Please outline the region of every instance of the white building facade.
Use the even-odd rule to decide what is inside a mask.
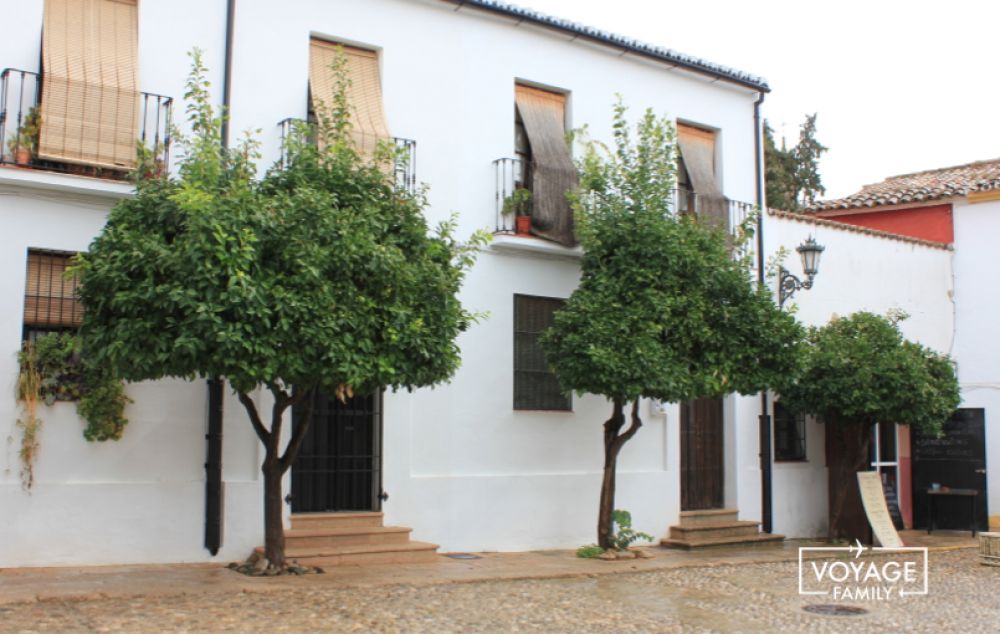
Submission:
[[[87,442],[72,402],[43,407],[34,487],[25,492],[20,475],[16,353],[29,327],[25,297],[30,294],[29,254],[84,252],[116,201],[132,194],[112,149],[91,157],[70,156],[46,127],[56,111],[54,95],[74,96],[54,83],[55,63],[73,49],[41,36],[53,10],[109,10],[103,3],[131,6],[137,44],[132,76],[118,89],[155,95],[155,112],[165,116],[169,96],[173,122],[185,128],[183,90],[192,48],[202,49],[218,99],[229,84],[232,138],[241,130],[259,130],[266,167],[279,159],[283,120],[309,118],[315,43],[337,43],[361,52],[381,94],[382,133],[415,142],[415,158],[406,169],[428,187],[430,224],[458,213],[458,234],[498,231],[467,278],[461,301],[489,317],[460,337],[463,365],[449,385],[408,393],[383,394],[366,464],[376,472],[361,505],[384,512],[386,523],[412,527],[415,538],[439,544],[444,552],[576,547],[594,540],[603,453],[601,427],[611,407],[599,396],[573,396],[569,407],[540,408],[518,398],[515,352],[519,333],[515,311],[536,299],[565,299],[579,278],[579,248],[515,234],[498,211],[507,183],[502,158],[542,164],[542,157],[520,157],[522,130],[536,148],[539,131],[519,100],[522,88],[557,96],[566,130],[588,124],[593,138],[611,139],[611,106],[619,92],[635,118],[647,106],[674,119],[711,147],[708,171],[714,186],[730,201],[754,201],[757,178],[755,106],[768,86],[753,76],[494,3],[415,0],[236,2],[231,22],[231,65],[226,75],[227,3],[149,0],[27,0],[6,8],[7,37],[0,41],[0,66],[28,73],[28,97],[11,98],[19,72],[5,74],[6,107],[3,128],[8,141],[31,106],[40,107],[43,128],[31,167],[19,165],[11,147],[0,166],[0,260],[5,273],[0,280],[0,383],[0,422],[8,436],[0,480],[0,566],[211,561],[205,542],[206,383],[171,380],[129,385],[128,426],[121,441]],[[823,227],[814,229],[827,243],[827,258],[816,288],[798,302],[808,323],[824,323],[832,313],[900,307],[914,315],[906,331],[932,347],[948,348],[937,336],[952,327],[950,251]],[[632,511],[636,528],[661,536],[682,512],[680,408],[643,403],[644,428],[621,452],[616,506]],[[224,528],[219,559],[240,559],[263,542],[261,448],[243,409],[227,390],[223,405]],[[761,519],[758,398],[732,396],[722,402],[722,506],[738,509],[741,519]],[[790,536],[812,536],[825,530],[825,466],[811,427],[806,462],[774,466],[774,529]],[[796,246],[814,227],[766,216],[765,253]],[[145,110],[132,115],[151,146],[166,140],[164,123]],[[876,266],[907,291],[899,299],[879,292],[882,283],[854,274]],[[702,186],[694,151],[683,147],[694,190]],[[295,491],[293,471],[285,490]]]

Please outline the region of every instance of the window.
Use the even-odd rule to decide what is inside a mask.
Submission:
[[[534,235],[568,246],[576,246],[572,212],[565,193],[577,187],[578,177],[565,140],[566,126],[566,95],[519,84],[515,87],[515,150],[522,163],[522,172],[514,177],[520,178],[526,188],[532,191],[531,229]]]
[[[721,183],[715,168],[716,160],[716,133],[710,130],[679,123],[677,127],[677,141],[680,152],[679,163],[679,172],[684,178],[683,186],[694,192],[697,203],[695,210],[699,218],[728,229],[728,203],[722,193]],[[689,204],[684,211],[690,211]]]
[[[795,415],[784,407],[779,401],[774,404],[774,427],[775,461],[806,461],[806,444],[805,415]]]
[[[23,338],[33,340],[40,335],[51,332],[74,330],[80,326],[83,314],[83,306],[75,296],[78,283],[76,276],[65,277],[66,269],[70,266],[72,254],[37,250],[29,250],[28,255],[24,307]]]
[[[140,116],[138,84],[137,0],[45,0],[42,41],[42,75],[38,158],[64,163],[74,163],[120,170],[134,168]]]
[[[310,107],[313,112],[321,112],[330,107],[336,88],[336,78],[332,68],[339,50],[343,52],[346,64],[345,70],[349,81],[346,94],[352,126],[351,133],[358,151],[365,157],[372,157],[379,142],[391,139],[384,111],[378,57],[377,52],[312,38],[310,42]]]
[[[554,312],[563,306],[565,301],[561,299],[518,295],[514,295],[514,410],[553,410],[568,411],[572,409],[571,395],[562,391],[556,378],[549,368],[538,341],[539,335],[552,325]]]

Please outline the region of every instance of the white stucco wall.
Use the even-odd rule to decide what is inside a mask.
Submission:
[[[790,253],[784,264],[793,274],[802,276],[801,261],[794,249],[811,235],[825,248],[813,289],[798,291],[791,300],[797,307],[797,317],[806,325],[825,325],[834,315],[845,316],[861,310],[883,314],[890,310],[904,310],[911,316],[900,325],[906,337],[944,353],[952,352],[956,331],[955,304],[952,300],[953,274],[957,277],[957,255],[950,250],[897,239],[881,237],[807,218],[766,214],[764,228],[765,253],[773,256],[782,246]],[[811,419],[807,424],[807,462],[776,462],[773,473],[774,531],[792,537],[804,537],[825,534],[827,519],[827,477],[823,426]],[[749,451],[741,457],[745,463],[757,457],[750,455]],[[740,498],[741,509],[753,502]]]
[[[1000,200],[973,204],[958,200],[953,207],[955,238],[955,277],[956,333],[953,353],[958,364],[958,374],[962,392],[962,408],[985,408],[986,422],[988,513],[993,519],[993,529],[1000,525],[1000,364],[1000,340],[997,336],[997,317],[1000,313],[1000,295],[996,278],[1000,265],[1000,253],[995,240],[1000,231]]]
[[[726,194],[737,201],[753,198],[753,93],[597,45],[569,41],[568,36],[435,1],[407,0],[326,1],[288,0],[276,15],[274,2],[248,0],[238,3],[233,76],[232,133],[259,128],[266,167],[278,158],[278,121],[306,115],[309,35],[379,49],[386,113],[392,135],[417,140],[417,178],[429,185],[431,223],[459,212],[459,235],[492,228],[495,218],[492,160],[513,155],[514,83],[522,79],[567,91],[570,125],[590,124],[593,137],[608,139],[614,93],[620,92],[636,118],[643,108],[718,130],[718,165]],[[533,413],[512,411],[512,309],[514,293],[568,297],[578,280],[577,260],[489,249],[469,276],[462,298],[470,309],[488,311],[489,317],[461,337],[464,365],[451,383],[436,389],[385,395],[384,476],[386,522],[414,527],[414,538],[440,543],[444,550],[502,550],[575,546],[594,540],[602,452],[600,428],[611,407],[597,397],[574,398],[574,413]],[[30,495],[20,490],[16,444],[8,444],[0,468],[0,505],[9,521],[0,522],[0,566],[209,560],[203,545],[206,394],[202,382],[166,381],[129,386],[128,426],[120,443],[87,444],[71,404],[45,408],[35,490]],[[102,225],[107,210],[128,188],[77,177],[0,169],[0,294],[7,309],[0,311],[0,429],[17,438],[13,396],[27,248],[83,250]],[[190,67],[186,51],[202,47],[217,100],[221,98],[225,2],[141,0],[139,29],[141,90],[175,97],[174,121],[185,128],[183,83]],[[662,536],[679,512],[677,407],[660,416],[643,404],[644,428],[624,449],[619,463],[618,506],[631,510],[638,530]],[[239,404],[229,396],[225,404],[226,516],[222,560],[241,557],[262,541],[258,443]],[[43,0],[16,2],[5,13],[6,36],[0,40],[0,66],[38,71]],[[727,434],[744,410],[756,421],[751,399],[727,404]],[[740,436],[727,445],[727,458],[753,451]],[[733,478],[741,492],[757,467]]]

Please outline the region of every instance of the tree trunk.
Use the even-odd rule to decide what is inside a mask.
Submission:
[[[848,528],[845,524],[844,515],[845,507],[850,493],[858,490],[856,473],[867,464],[870,445],[870,423],[827,423],[839,425],[833,435],[839,444],[840,453],[831,475],[837,484],[834,495],[830,502],[830,521],[828,535],[831,539],[846,537],[861,537],[857,535],[848,535]]]
[[[611,540],[613,535],[612,516],[614,505],[616,482],[616,466],[617,458],[622,446],[637,432],[642,423],[638,415],[638,399],[633,403],[631,426],[619,436],[620,431],[624,425],[625,419],[623,411],[624,403],[621,399],[614,399],[613,404],[613,415],[604,423],[604,467],[600,500],[598,522],[598,545],[605,550],[613,547]]]
[[[276,456],[269,451],[262,466],[262,471],[264,478],[264,511],[265,533],[265,555],[270,565],[282,569],[285,564],[285,540],[283,524],[282,491],[282,478],[283,474]]]
[[[272,410],[270,431],[265,427],[253,401],[247,393],[238,393],[239,399],[247,411],[254,429],[265,448],[265,457],[261,469],[264,479],[264,502],[265,554],[270,566],[283,570],[286,564],[283,513],[282,478],[293,462],[298,453],[311,420],[313,405],[311,390],[303,390],[291,395],[273,386],[271,390],[275,400]],[[295,429],[283,455],[279,452],[283,417],[287,408],[307,398],[303,419]]]

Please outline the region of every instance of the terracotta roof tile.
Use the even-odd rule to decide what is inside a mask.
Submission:
[[[768,208],[768,215],[778,218],[854,233],[862,234],[884,239],[913,244],[931,248],[951,251],[953,248],[950,244],[946,244],[869,228],[804,214]]]
[[[992,159],[955,166],[889,177],[879,183],[864,186],[860,191],[845,198],[822,201],[818,201],[809,207],[809,211],[862,208],[920,202],[967,195],[972,192],[1000,189],[1000,159]]]

